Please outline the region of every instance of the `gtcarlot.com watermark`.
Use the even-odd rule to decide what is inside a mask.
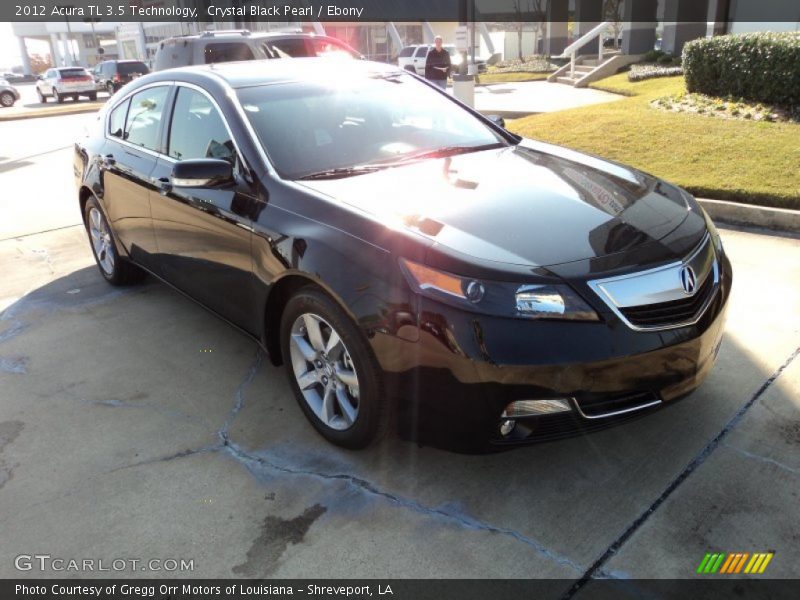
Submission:
[[[133,558],[114,558],[110,559],[96,558],[67,558],[57,557],[47,554],[20,554],[14,558],[14,567],[20,571],[79,572],[188,572],[194,571],[194,560],[179,558],[153,558],[149,559]]]

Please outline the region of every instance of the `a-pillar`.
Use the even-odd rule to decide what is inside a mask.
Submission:
[[[662,39],[662,51],[679,56],[686,42],[705,36],[708,28],[708,0],[666,0],[664,14],[664,27]]]
[[[603,21],[603,0],[576,0],[575,11],[575,18],[576,32],[574,36],[576,40],[590,31]],[[590,42],[577,51],[579,55],[597,54],[597,50],[598,44]]]
[[[644,54],[654,48],[656,36],[657,14],[658,0],[630,0],[624,3],[624,24],[622,54],[633,55]]]
[[[545,43],[544,53],[549,56],[557,56],[562,54],[567,45],[567,39],[569,15],[569,4],[568,0],[551,0],[547,5],[547,32]]]

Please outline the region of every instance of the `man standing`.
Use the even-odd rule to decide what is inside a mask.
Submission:
[[[446,90],[447,78],[451,69],[451,61],[450,56],[447,50],[443,49],[442,44],[443,42],[442,37],[437,35],[434,39],[434,48],[429,51],[426,59],[425,78],[444,90]]]

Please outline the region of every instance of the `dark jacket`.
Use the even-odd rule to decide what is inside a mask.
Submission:
[[[428,52],[426,61],[425,74],[425,79],[436,80],[442,80],[447,78],[451,68],[451,60],[448,51],[443,48],[441,51],[437,51],[435,47]],[[433,67],[447,67],[446,71]]]

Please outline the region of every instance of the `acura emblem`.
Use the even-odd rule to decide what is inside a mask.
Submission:
[[[680,277],[682,286],[684,290],[687,295],[691,295],[695,291],[696,283],[696,276],[694,270],[689,266],[684,266],[680,271]]]

